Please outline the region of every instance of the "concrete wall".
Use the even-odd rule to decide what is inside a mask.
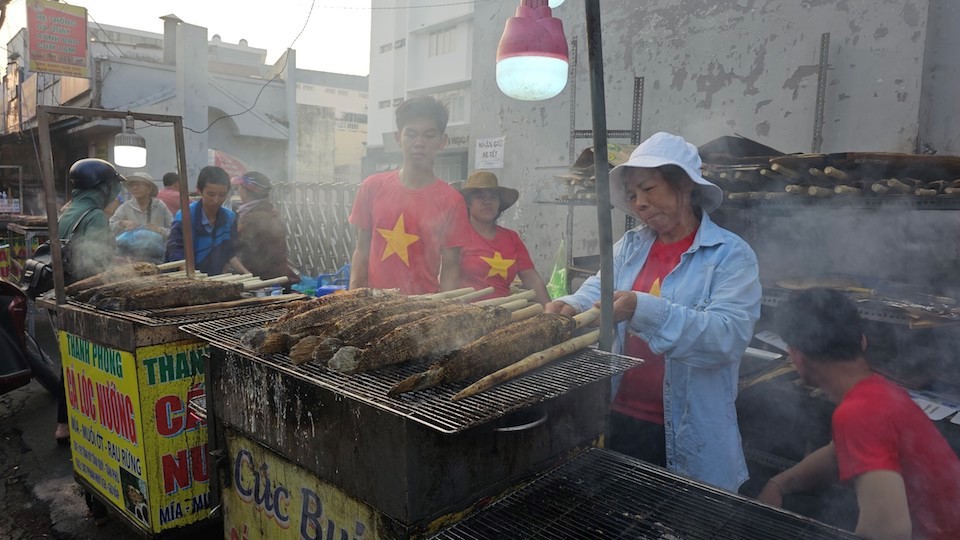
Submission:
[[[924,58],[923,98],[920,105],[920,119],[921,123],[920,138],[920,151],[936,150],[939,154],[960,155],[960,125],[955,120],[958,107],[958,92],[960,92],[960,57],[957,53],[960,48],[960,4],[954,0],[930,0],[927,45]]]
[[[297,108],[300,125],[298,157],[299,181],[308,182],[332,182],[334,178],[336,138],[334,112],[331,108],[300,104]]]
[[[681,134],[696,145],[734,131],[786,152],[809,152],[813,133],[820,37],[825,31],[831,34],[822,152],[862,150],[912,152],[918,135],[928,6],[927,0],[654,0],[647,2],[608,0],[602,4],[607,117],[609,129],[630,129],[634,76],[645,77],[642,137],[664,130]],[[552,177],[569,165],[571,85],[555,99],[537,103],[520,102],[501,95],[495,84],[495,52],[505,20],[513,10],[501,10],[499,4],[475,5],[471,137],[507,136],[506,159],[500,182],[521,189],[520,205],[503,216],[503,225],[520,230],[541,273],[549,271],[563,228],[566,208],[534,204],[536,200],[554,199],[563,190]],[[577,68],[576,129],[590,129],[590,102],[583,6],[569,1],[553,12],[564,21],[568,43],[576,35],[581,59]],[[575,254],[597,254],[595,209],[576,209]],[[622,215],[614,214],[615,238],[622,232]],[[591,144],[588,140],[577,140],[574,153]]]

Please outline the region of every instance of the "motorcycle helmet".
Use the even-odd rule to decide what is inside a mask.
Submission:
[[[71,167],[68,176],[76,189],[90,189],[106,182],[116,181],[120,182],[125,180],[123,176],[118,173],[114,166],[107,161],[95,158],[87,158],[76,161]]]

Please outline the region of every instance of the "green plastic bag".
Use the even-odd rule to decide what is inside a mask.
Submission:
[[[547,286],[547,290],[552,300],[563,296],[569,294],[568,289],[567,272],[565,250],[564,242],[562,239],[555,258],[555,262]]]

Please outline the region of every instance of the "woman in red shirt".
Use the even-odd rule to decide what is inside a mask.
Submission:
[[[510,292],[510,285],[518,275],[524,286],[535,292],[537,302],[544,304],[550,301],[544,282],[534,267],[524,243],[516,232],[497,225],[497,220],[505,210],[517,202],[519,195],[518,190],[499,186],[497,176],[487,170],[472,173],[460,190],[465,200],[472,229],[468,243],[461,249],[461,287],[472,287],[478,290],[493,286],[495,290],[488,298],[507,296]]]

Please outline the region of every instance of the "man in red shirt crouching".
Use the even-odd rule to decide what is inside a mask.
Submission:
[[[832,418],[832,442],[809,455],[795,466],[773,477],[761,491],[759,501],[775,506],[781,506],[783,495],[825,486],[838,480],[852,483],[860,509],[856,534],[873,539],[960,539],[960,460],[937,429],[905,391],[870,370],[863,354],[867,344],[861,319],[855,305],[840,292],[824,289],[811,289],[797,293],[778,309],[779,330],[797,370],[808,384],[821,388],[837,405]]]

